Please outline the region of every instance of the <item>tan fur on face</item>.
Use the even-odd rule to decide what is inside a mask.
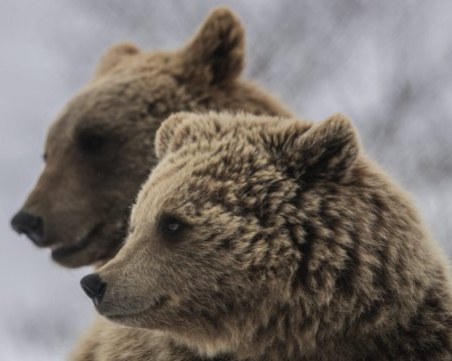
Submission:
[[[192,39],[183,47],[176,51],[144,52],[134,45],[126,43],[115,46],[103,56],[92,80],[68,104],[50,128],[45,148],[46,167],[21,210],[42,218],[44,226],[44,239],[41,246],[53,248],[53,259],[63,266],[72,267],[102,263],[113,257],[123,242],[126,232],[130,207],[142,183],[157,160],[154,153],[154,135],[163,119],[172,113],[183,110],[196,112],[210,110],[246,111],[257,114],[289,114],[280,103],[258,88],[240,78],[244,62],[244,35],[242,25],[228,9],[219,8],[212,13]],[[89,145],[97,140],[101,138],[101,146],[91,151]]]
[[[237,111],[242,110],[257,114],[289,114],[280,103],[255,86],[239,78],[244,62],[244,38],[242,25],[229,10],[221,8],[213,11],[196,35],[180,51],[145,53],[132,44],[121,44],[112,48],[103,56],[92,81],[68,106],[49,132],[47,148],[48,158],[46,169],[24,209],[39,214],[44,210],[49,233],[55,239],[72,241],[82,236],[97,223],[101,224],[90,241],[90,245],[81,252],[57,261],[63,265],[72,267],[106,261],[117,252],[128,223],[129,209],[141,184],[157,161],[154,152],[154,136],[162,120],[170,113],[181,110],[204,111],[209,109]],[[191,350],[174,343],[173,339],[158,332],[119,326],[99,319],[76,347],[70,360],[83,361],[163,360],[167,361],[190,360],[205,360]],[[94,163],[80,157],[73,145],[81,129],[116,135],[121,147],[113,142],[106,152],[108,157],[98,157]],[[227,360],[221,356],[216,361]]]
[[[203,358],[191,350],[177,342],[167,334],[158,331],[133,328],[117,325],[103,318],[99,317],[93,325],[85,335],[79,347],[70,356],[70,360],[97,361],[167,361],[231,361],[232,359],[227,356],[221,356],[209,359]]]
[[[426,231],[409,198],[396,186],[363,153],[355,131],[349,121],[339,114],[317,124],[292,119],[209,113],[205,115],[182,113],[170,117],[157,132],[156,147],[161,160],[141,190],[131,215],[131,230],[126,244],[114,259],[98,270],[107,287],[105,295],[98,309],[101,314],[120,324],[163,331],[190,348],[211,356],[225,352],[237,360],[448,360],[452,357],[452,294],[450,273],[443,256]],[[164,225],[175,221],[181,226],[174,235]]]

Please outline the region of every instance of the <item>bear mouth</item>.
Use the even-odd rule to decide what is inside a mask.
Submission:
[[[170,298],[168,295],[162,295],[153,298],[145,307],[139,310],[131,310],[128,312],[120,313],[116,313],[102,312],[98,307],[98,312],[104,316],[112,321],[119,322],[127,320],[133,318],[140,318],[145,315],[149,312],[153,312],[157,310],[162,308],[163,306],[167,304]]]
[[[99,222],[83,237],[79,239],[74,243],[67,245],[58,245],[52,248],[51,256],[55,261],[59,262],[63,261],[69,257],[81,251],[87,247],[91,242],[96,234],[99,232],[102,226]]]

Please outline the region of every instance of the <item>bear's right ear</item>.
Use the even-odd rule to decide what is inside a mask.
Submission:
[[[280,158],[284,160],[288,170],[297,178],[304,180],[306,182],[313,182],[318,180],[333,179],[342,179],[347,173],[357,158],[361,148],[357,134],[352,124],[346,117],[341,114],[335,114],[324,121],[309,126],[293,123],[282,131],[279,135],[278,141],[272,141],[272,146],[276,148],[276,152]]]
[[[190,117],[190,113],[183,112],[179,112],[173,114],[163,121],[157,132],[155,136],[155,154],[160,161],[169,151],[173,151],[181,145],[185,137],[184,134],[178,134],[181,132],[177,132],[177,138],[176,135],[176,131],[187,118]]]
[[[219,83],[237,78],[240,74],[244,66],[244,31],[242,26],[234,14],[228,8],[216,8],[208,17],[191,42],[183,49],[182,54],[186,75],[200,79],[212,84]]]
[[[140,52],[139,48],[132,44],[128,43],[122,43],[114,46],[105,52],[101,59],[99,64],[96,69],[95,74],[95,78],[106,74],[107,73],[125,59],[139,53]]]

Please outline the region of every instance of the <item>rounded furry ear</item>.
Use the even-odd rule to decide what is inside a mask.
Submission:
[[[174,150],[173,144],[176,143],[180,144],[183,139],[178,140],[173,138],[175,138],[176,131],[180,126],[183,122],[191,114],[183,112],[179,112],[171,115],[164,121],[162,123],[156,134],[155,139],[155,152],[158,159],[161,160],[170,150]],[[183,134],[179,138],[183,138]]]
[[[234,14],[228,8],[217,8],[210,14],[193,39],[185,48],[182,53],[184,60],[186,71],[188,75],[200,78],[210,83],[219,83],[225,81],[234,79],[239,76],[244,66],[244,31],[242,25]]]
[[[130,43],[121,43],[114,46],[105,52],[101,59],[99,64],[95,72],[95,77],[101,76],[107,73],[125,59],[136,54],[140,52],[139,48],[134,45]]]
[[[335,114],[326,120],[320,123],[315,125],[305,133],[300,143],[300,147],[301,163],[304,169],[304,177],[305,181],[311,178],[334,178],[341,177],[349,168],[354,162],[359,154],[360,146],[357,134],[350,120],[341,114]]]
[[[335,114],[324,121],[317,124],[313,124],[309,129],[300,126],[296,127],[292,126],[286,129],[282,135],[284,139],[280,144],[277,151],[280,157],[285,158],[288,170],[288,172],[308,183],[321,179],[341,179],[355,161],[360,151],[360,144],[355,130],[349,119],[341,114]]]

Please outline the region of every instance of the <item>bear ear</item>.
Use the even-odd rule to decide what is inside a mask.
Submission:
[[[125,59],[139,53],[140,52],[139,48],[132,44],[128,43],[121,43],[114,46],[105,52],[101,59],[99,64],[95,72],[95,78],[106,74],[107,73]]]
[[[228,8],[217,8],[210,14],[193,39],[184,49],[182,53],[185,70],[188,75],[193,77],[197,77],[212,84],[219,83],[237,78],[240,74],[244,66],[244,31],[242,26],[236,16]]]
[[[181,112],[170,115],[165,121],[163,121],[156,134],[155,139],[155,152],[158,159],[160,160],[167,154],[171,151],[173,151],[179,147],[182,143],[184,138],[185,138],[184,134],[180,134],[177,131],[177,138],[176,135],[176,131],[181,125],[190,115],[189,113]]]
[[[356,160],[361,147],[355,130],[349,119],[341,114],[335,114],[324,121],[313,125],[308,129],[300,127],[300,131],[297,136],[292,126],[285,136],[286,140],[285,144],[282,148],[284,155],[289,163],[289,168],[297,174],[303,181],[308,182],[314,181],[318,179],[341,179],[347,171]]]

